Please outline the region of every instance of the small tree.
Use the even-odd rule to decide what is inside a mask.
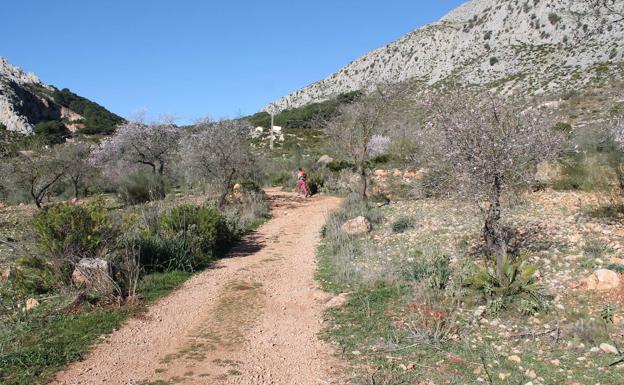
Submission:
[[[367,199],[368,181],[367,170],[368,162],[373,158],[379,155],[379,151],[387,151],[388,143],[385,137],[388,130],[389,114],[392,109],[392,102],[396,100],[379,88],[366,97],[362,97],[355,102],[343,105],[339,108],[337,116],[326,125],[326,133],[331,138],[330,143],[335,153],[346,160],[354,164],[361,180],[361,194],[363,199]]]
[[[89,160],[93,149],[91,144],[84,142],[75,142],[73,143],[67,143],[62,146],[59,151],[60,161],[65,164],[66,174],[67,177],[72,184],[75,198],[79,197],[80,189],[85,190],[85,196],[86,194],[86,186],[85,182],[96,173],[96,169]]]
[[[137,122],[126,122],[119,126],[112,137],[102,142],[98,149],[93,153],[92,162],[97,165],[103,165],[125,171],[126,175],[131,170],[133,166],[142,165],[148,166],[154,174],[163,175],[166,167],[177,151],[177,145],[181,136],[180,130],[170,122],[163,123],[145,124]]]
[[[181,165],[186,175],[191,179],[196,178],[206,181],[217,187],[219,194],[218,206],[222,207],[235,179],[243,175],[250,164],[250,154],[245,140],[250,131],[249,127],[246,123],[236,120],[224,120],[216,122],[205,120],[196,125],[194,132],[184,138],[180,150]]]
[[[59,182],[66,173],[66,167],[65,163],[60,161],[58,154],[54,149],[42,148],[35,151],[20,151],[17,157],[13,158],[12,167],[14,184],[27,190],[37,207],[41,209],[43,200],[55,184]]]
[[[498,275],[502,278],[506,275],[503,270],[504,262],[507,255],[507,246],[501,224],[502,214],[501,207],[504,194],[521,192],[531,185],[535,178],[537,165],[541,162],[553,159],[558,155],[564,137],[560,132],[550,129],[549,119],[537,108],[524,109],[521,102],[508,100],[486,93],[458,93],[436,98],[431,105],[433,115],[427,137],[429,144],[437,149],[433,155],[449,165],[445,168],[454,182],[452,191],[475,202],[482,211],[484,222],[482,233],[490,252],[495,255]]]

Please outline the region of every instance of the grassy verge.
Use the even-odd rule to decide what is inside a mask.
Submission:
[[[56,371],[60,370],[70,363],[82,359],[99,337],[110,333],[119,328],[128,317],[144,310],[145,306],[125,307],[103,309],[96,307],[77,309],[72,307],[73,298],[63,296],[56,299],[4,325],[0,329],[0,379],[2,384],[11,385],[43,384],[50,380]],[[177,272],[151,274],[145,277],[140,288],[140,293],[148,304],[168,295],[190,277],[191,273]]]

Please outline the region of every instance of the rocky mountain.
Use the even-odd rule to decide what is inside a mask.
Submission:
[[[8,63],[5,59],[0,57],[0,124],[10,131],[28,135],[34,133],[34,127],[40,123],[52,121],[62,121],[70,131],[82,130],[86,133],[106,133],[112,131],[123,119],[107,110],[98,104],[77,95],[66,89],[61,90],[41,82],[37,76],[31,73],[26,73],[21,69]]]
[[[422,84],[423,89],[448,85],[481,85],[507,93],[516,91],[533,95],[557,93],[624,78],[624,22],[616,22],[617,16],[589,12],[587,0],[473,0],[459,7],[437,22],[425,26],[384,47],[378,49],[352,62],[327,78],[295,92],[265,107],[264,111],[289,109],[325,100],[345,92],[370,89],[374,84],[413,81]]]

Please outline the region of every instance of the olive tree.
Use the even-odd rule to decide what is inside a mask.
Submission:
[[[167,166],[177,152],[177,147],[181,134],[180,129],[170,122],[146,124],[138,122],[127,122],[118,126],[113,136],[101,143],[99,147],[95,150],[91,159],[94,164],[106,167],[106,171],[110,174],[118,174],[121,170],[125,173],[137,166],[147,166],[155,174],[162,176]]]
[[[225,203],[227,195],[230,191],[233,182],[244,174],[251,164],[251,158],[246,138],[250,131],[248,124],[239,120],[223,120],[214,122],[209,120],[203,120],[196,125],[190,134],[186,135],[181,142],[179,153],[181,166],[187,178],[205,181],[217,188],[219,192],[218,204],[221,208]]]
[[[504,278],[503,263],[507,255],[507,242],[502,231],[502,203],[506,194],[519,193],[528,188],[535,180],[538,163],[557,158],[564,139],[561,133],[551,128],[550,118],[541,110],[535,107],[525,108],[525,102],[509,100],[487,93],[458,93],[432,98],[430,105],[432,117],[425,136],[430,147],[435,150],[430,154],[448,165],[444,168],[453,182],[450,192],[471,200],[477,204],[483,216],[482,234],[491,253],[496,256],[497,273]]]

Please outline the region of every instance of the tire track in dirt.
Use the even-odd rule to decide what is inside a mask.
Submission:
[[[116,384],[123,385],[158,384],[243,384],[248,385],[281,384],[295,385],[338,384],[339,367],[330,347],[317,337],[322,327],[323,306],[328,297],[314,284],[315,250],[326,215],[339,206],[339,199],[331,197],[318,197],[306,200],[286,192],[268,190],[273,206],[273,218],[232,252],[231,257],[220,261],[212,268],[192,278],[173,294],[154,305],[142,317],[132,318],[119,330],[107,337],[81,362],[76,363],[57,375],[56,384]]]

